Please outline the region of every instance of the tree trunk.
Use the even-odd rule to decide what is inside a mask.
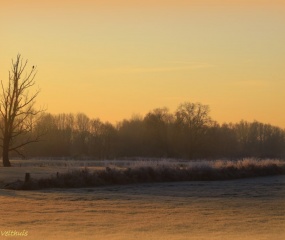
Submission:
[[[11,164],[9,160],[9,141],[5,138],[4,137],[3,144],[3,154],[2,152],[3,166],[6,167],[11,167]]]

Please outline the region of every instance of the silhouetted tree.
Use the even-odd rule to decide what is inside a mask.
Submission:
[[[207,127],[211,125],[212,121],[209,115],[210,110],[208,106],[198,103],[185,102],[185,103],[179,105],[178,109],[177,109],[175,114],[176,118],[176,126],[177,132],[176,130],[177,144],[178,152],[182,153],[182,156],[190,158],[196,157],[197,153],[201,150],[201,146],[203,143],[203,138],[206,133],[208,129]]]
[[[1,143],[2,151],[3,166],[6,167],[12,166],[9,160],[9,152],[13,151],[22,156],[21,148],[30,143],[38,141],[40,135],[28,135],[28,133],[32,132],[34,123],[33,119],[42,111],[34,109],[35,100],[39,93],[37,90],[33,95],[29,95],[29,91],[35,84],[36,67],[33,66],[31,70],[28,73],[24,74],[28,61],[23,62],[20,54],[18,54],[15,61],[12,60],[12,64],[11,71],[9,71],[9,81],[6,87],[1,80],[2,94],[0,100],[1,123],[0,125],[2,145]],[[25,138],[22,136],[28,136]]]
[[[88,144],[90,132],[90,120],[86,115],[82,113],[78,113],[75,117],[75,124],[73,134],[73,144],[72,151],[74,156],[81,157],[86,157],[88,154]]]
[[[284,131],[278,127],[271,126],[270,124],[265,124],[255,121],[251,123],[245,121],[241,121],[234,125],[234,130],[236,134],[238,145],[239,143],[239,156],[246,157],[282,157],[284,153],[285,147],[285,135]]]
[[[144,156],[145,154],[144,135],[144,129],[143,122],[142,118],[138,117],[133,117],[132,119],[128,120],[124,120],[117,125],[118,132],[119,148],[119,153],[121,157],[123,157]]]
[[[155,157],[166,157],[170,155],[170,149],[169,140],[170,136],[169,131],[170,124],[173,122],[174,116],[170,114],[168,108],[157,108],[147,114],[144,119],[145,131],[144,137],[145,139],[146,152],[148,156]]]

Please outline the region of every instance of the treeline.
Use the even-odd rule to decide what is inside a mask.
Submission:
[[[103,122],[98,119],[91,119],[84,114],[60,114],[54,115],[46,113],[33,123],[33,129],[32,133],[44,132],[40,142],[30,144],[26,146],[21,151],[26,157],[57,157],[78,158],[109,159],[129,157],[156,157],[192,159],[196,158],[237,158],[246,157],[269,158],[285,158],[285,130],[278,127],[262,123],[256,121],[252,122],[240,121],[239,123],[219,124],[212,119],[209,115],[209,107],[203,104],[186,102],[182,104],[172,113],[166,108],[159,108],[149,112],[143,117],[134,117],[130,119],[126,119],[114,125],[107,122]]]

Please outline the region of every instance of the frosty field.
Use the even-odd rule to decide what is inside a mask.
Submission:
[[[0,221],[1,239],[105,239],[117,240],[146,239],[194,240],[211,239],[241,239],[246,240],[285,239],[285,175],[223,181],[204,181],[137,184],[89,188],[61,189],[54,189],[31,191],[0,190]],[[86,161],[82,166],[77,163],[67,165],[51,162],[39,162],[43,165],[37,165],[28,162],[9,169],[0,168],[0,184],[19,178],[23,178],[25,170],[32,172],[32,176],[40,176],[52,174],[56,171],[63,171],[67,168],[91,166],[90,167],[105,167],[106,162],[97,162],[97,166],[92,166]],[[8,237],[3,236],[6,231],[27,232],[28,236]]]

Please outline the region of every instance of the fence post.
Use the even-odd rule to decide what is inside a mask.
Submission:
[[[30,173],[25,173],[25,182],[29,182],[30,178]]]

